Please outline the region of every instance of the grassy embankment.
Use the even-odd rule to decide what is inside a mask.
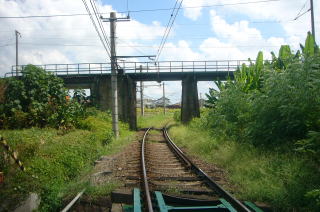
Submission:
[[[309,211],[308,206],[308,201],[303,195],[315,185],[318,180],[317,172],[309,165],[308,161],[296,153],[270,151],[266,149],[255,147],[251,145],[243,143],[239,143],[227,140],[214,138],[208,129],[202,129],[196,125],[199,120],[195,120],[188,126],[180,125],[170,129],[170,135],[173,140],[178,146],[186,148],[189,154],[195,155],[206,161],[217,165],[225,170],[229,179],[236,187],[235,195],[240,199],[267,203],[278,210],[284,211],[295,210]]]
[[[10,164],[4,163],[3,147],[0,148],[0,164],[5,175],[5,184],[0,190],[0,206],[5,204],[9,211],[30,192],[40,193],[41,199],[40,211],[54,211],[61,207],[62,200],[66,195],[71,196],[84,188],[87,188],[87,195],[97,196],[106,194],[112,190],[118,183],[106,184],[102,188],[89,187],[88,178],[93,167],[93,162],[102,155],[107,155],[114,154],[131,141],[134,133],[129,131],[127,126],[122,124],[120,132],[121,136],[118,140],[114,140],[112,136],[111,121],[110,115],[102,112],[96,112],[81,122],[80,129],[75,129],[66,133],[52,128],[45,128],[43,129],[35,128],[19,130],[1,130],[0,133],[6,140],[9,145],[20,155],[18,156],[26,168],[25,172],[20,171],[15,164]]]

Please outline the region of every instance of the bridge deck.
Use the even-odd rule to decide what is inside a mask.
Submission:
[[[165,81],[180,80],[184,77],[191,74],[196,77],[197,80],[201,81],[205,81],[217,79],[226,79],[228,76],[233,77],[233,73],[241,64],[249,64],[249,61],[245,60],[217,60],[213,61],[163,61],[155,63],[153,62],[118,62],[118,69],[131,77],[135,80],[140,81]],[[55,64],[37,65],[45,70],[53,73],[56,75],[65,79],[69,78],[88,79],[100,76],[111,75],[111,63],[79,63],[77,64]],[[27,66],[22,65],[20,66],[13,66],[12,71],[6,74],[6,77],[21,75],[23,70]]]

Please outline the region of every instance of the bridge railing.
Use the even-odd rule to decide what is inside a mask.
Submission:
[[[247,64],[251,63],[247,60],[216,60],[212,61],[161,61],[156,63],[154,62],[118,62],[118,68],[123,69],[127,73],[141,73],[164,72],[205,72],[226,71],[230,72],[234,71],[243,64]],[[102,74],[111,74],[111,63],[77,63],[75,64],[55,64],[37,65],[35,66],[40,67],[49,72],[51,72],[57,75],[69,76],[84,75],[89,75],[93,74],[97,75]],[[27,65],[20,65],[18,66],[12,66],[11,72],[5,74],[5,77],[16,76],[21,76],[24,69]]]
[[[248,65],[250,62],[247,60],[218,60],[214,61],[161,61],[156,63],[152,62],[126,62],[118,63],[125,71],[127,73],[134,73],[165,72],[202,72],[225,71],[235,71],[238,67],[244,63]]]
[[[106,74],[111,73],[111,70],[110,63],[76,63],[74,64],[55,64],[35,65],[35,66],[39,67],[49,72],[51,72],[56,75],[71,75],[69,76],[88,74],[88,75],[93,74]],[[21,76],[23,71],[27,65],[21,65],[17,66],[12,66],[12,68],[11,72],[5,74],[5,77],[14,76]]]

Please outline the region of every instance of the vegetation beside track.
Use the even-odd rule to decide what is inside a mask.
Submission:
[[[199,120],[196,119],[188,126],[181,125],[171,128],[169,133],[174,142],[180,147],[184,147],[187,152],[224,169],[230,181],[236,188],[235,196],[244,200],[262,202],[267,203],[279,210],[286,210],[292,208],[310,210],[315,206],[303,195],[317,185],[319,176],[313,165],[309,163],[307,158],[293,152],[279,152],[260,147],[256,147],[250,144],[242,143],[215,137],[206,129],[199,126]]]
[[[218,90],[210,89],[207,105],[211,107],[207,112],[203,113],[201,119],[195,119],[188,127],[173,128],[171,132],[176,140],[187,147],[192,152],[225,168],[229,173],[230,178],[238,187],[238,195],[244,199],[267,202],[281,210],[320,211],[320,153],[320,94],[320,50],[309,32],[305,44],[301,46],[301,50],[293,54],[289,46],[281,46],[278,56],[272,53],[272,61],[264,61],[262,52],[259,52],[255,63],[251,62],[250,66],[242,65],[235,74],[235,79],[224,82],[216,82]]]
[[[180,113],[180,110],[178,109],[166,109],[166,113],[164,116],[163,109],[161,108],[155,108],[153,109],[149,109],[146,111],[145,116],[141,116],[139,112],[140,111],[137,111],[138,117],[138,127],[141,128],[145,128],[153,126],[151,127],[161,128],[167,124],[168,122],[173,121],[174,114],[176,113]]]
[[[111,116],[107,113],[101,112],[94,110],[90,110],[89,115],[86,119],[79,122],[79,129],[75,129],[68,131],[49,128],[36,128],[16,130],[0,130],[1,134],[12,148],[19,153],[19,157],[26,167],[26,171],[22,172],[15,164],[9,164],[7,160],[4,160],[3,147],[0,148],[0,168],[4,171],[5,177],[5,183],[0,190],[0,205],[11,203],[7,207],[11,209],[30,192],[40,193],[41,201],[40,211],[55,211],[60,208],[65,195],[75,194],[85,187],[89,186],[87,177],[93,167],[93,162],[102,155],[109,155],[121,150],[122,147],[131,141],[134,133],[129,131],[127,125],[121,124],[121,138],[115,141],[112,135]],[[117,185],[109,184],[103,188],[111,188],[101,192],[101,189],[90,187],[87,192],[89,196],[96,196],[102,192],[106,192]]]
[[[188,152],[225,169],[231,181],[237,187],[236,196],[244,200],[264,202],[281,211],[319,211],[320,207],[320,153],[320,119],[320,101],[319,97],[320,83],[320,50],[309,32],[305,44],[301,46],[301,51],[293,54],[289,46],[282,46],[277,57],[273,52],[271,61],[264,61],[262,51],[258,54],[256,62],[249,65],[240,67],[235,76],[235,80],[229,80],[225,82],[216,82],[218,90],[210,89],[207,105],[212,107],[202,112],[202,118],[195,119],[188,125],[176,126],[170,129],[170,134],[175,142],[180,146],[185,147]],[[179,121],[179,115],[177,111],[174,115],[174,120]]]

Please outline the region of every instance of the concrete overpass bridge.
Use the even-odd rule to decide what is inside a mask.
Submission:
[[[120,120],[124,121],[129,123],[131,129],[136,129],[136,81],[182,81],[182,97],[181,118],[182,122],[188,122],[194,117],[200,117],[197,83],[199,81],[225,80],[230,77],[233,78],[233,72],[241,65],[250,63],[246,60],[219,60],[214,61],[163,61],[155,63],[153,62],[118,62],[118,86],[119,116]],[[83,89],[90,89],[91,93],[97,105],[103,110],[107,110],[111,109],[111,63],[78,63],[76,64],[57,64],[35,65],[62,78],[67,88],[72,89],[80,88]],[[13,66],[12,71],[6,74],[6,77],[21,75],[25,65],[17,66]]]

